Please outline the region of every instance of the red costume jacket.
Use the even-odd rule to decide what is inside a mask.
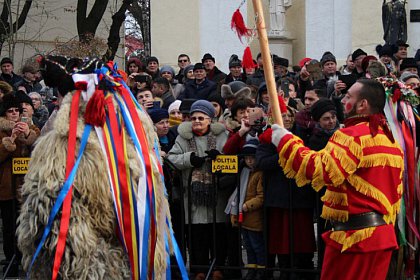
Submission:
[[[399,145],[391,142],[380,126],[374,138],[371,134],[368,122],[363,122],[338,130],[330,139],[326,147],[319,152],[313,151],[304,146],[302,140],[295,136],[290,134],[283,137],[279,144],[278,149],[280,158],[279,163],[288,177],[295,178],[299,187],[312,182],[313,188],[317,191],[326,186],[327,190],[322,199],[324,203],[322,217],[329,220],[344,222],[348,220],[349,216],[373,211],[384,215],[385,225],[357,230],[326,232],[323,237],[327,245],[333,246],[339,250],[353,252],[366,252],[397,248],[397,244],[393,225],[400,208],[400,201],[403,189],[402,184],[402,177],[404,166],[403,153]]]

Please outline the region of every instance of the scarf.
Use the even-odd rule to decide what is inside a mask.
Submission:
[[[216,189],[213,184],[213,180],[211,172],[211,160],[207,158],[205,162],[201,167],[197,168],[193,168],[191,176],[191,198],[194,205],[200,206],[204,206],[209,207],[215,205],[217,195],[216,193]],[[210,132],[202,137],[207,137],[207,150],[216,149],[216,139],[215,135]],[[196,136],[195,136],[188,140],[188,145],[189,151],[193,152],[198,155],[196,139]]]
[[[362,122],[368,122],[371,135],[374,137],[378,134],[378,130],[380,126],[383,129],[384,133],[392,143],[396,143],[391,132],[388,126],[386,119],[384,115],[380,113],[377,114],[365,115],[359,115],[348,118],[344,121],[345,128],[346,127],[348,127],[353,126]]]
[[[240,184],[239,188],[240,192],[239,197],[239,205],[238,202],[238,189],[237,187],[229,198],[228,203],[225,209],[225,213],[228,214],[234,215],[238,215],[238,211],[239,213],[238,222],[241,223],[243,222],[243,205],[245,202],[246,195],[248,186],[249,176],[250,178],[251,171],[248,167],[244,167],[241,172],[240,179]]]

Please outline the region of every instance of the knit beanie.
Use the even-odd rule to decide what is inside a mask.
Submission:
[[[235,54],[231,55],[231,56],[229,60],[229,68],[233,67],[237,67],[237,66],[241,67],[242,66],[242,62],[241,61],[236,54]]]
[[[147,111],[154,124],[158,123],[159,122],[164,119],[169,119],[169,115],[167,110],[163,109],[151,109]]]
[[[194,102],[191,107],[190,112],[191,116],[194,112],[201,112],[205,114],[211,118],[211,119],[214,118],[215,114],[215,109],[212,103],[206,100],[198,100]]]
[[[175,72],[173,68],[172,67],[168,65],[165,65],[161,67],[160,71],[161,73],[166,72],[170,72],[172,75],[173,78],[175,76]]]
[[[168,108],[168,112],[170,115],[171,111],[175,110],[179,110],[180,106],[182,102],[181,100],[176,100],[170,104]]]
[[[186,66],[183,71],[183,74],[186,78],[188,72],[191,70],[194,70],[194,66],[196,66],[191,64],[187,66]]]
[[[400,77],[400,80],[405,83],[408,80],[412,78],[416,78],[419,79],[419,76],[418,75],[407,71],[407,72],[402,73]]]
[[[251,138],[247,140],[240,153],[240,155],[244,156],[249,155],[255,155],[256,153],[257,148],[259,144],[258,138]]]
[[[322,98],[320,99],[312,105],[310,111],[313,119],[318,122],[324,113],[332,111],[336,112],[336,110],[337,110],[335,105],[331,100],[324,98]]]
[[[324,53],[320,61],[322,66],[324,66],[324,64],[330,61],[336,63],[336,57],[330,52],[328,51]]]

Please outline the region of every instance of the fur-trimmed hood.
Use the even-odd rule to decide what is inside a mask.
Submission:
[[[229,116],[225,119],[226,130],[227,129],[228,131],[235,132],[241,127],[241,123],[240,123],[232,118],[233,117]]]
[[[192,131],[192,123],[190,122],[184,122],[179,125],[178,130],[179,135],[185,139],[188,140],[192,139],[194,135]],[[225,128],[222,124],[218,123],[211,123],[210,126],[210,132],[217,136],[225,131]]]
[[[7,120],[5,117],[0,117],[0,131],[5,132],[7,132],[6,133],[11,131],[16,123],[12,121]]]

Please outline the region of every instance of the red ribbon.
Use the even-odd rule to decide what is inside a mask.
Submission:
[[[67,232],[68,234],[69,223],[71,211],[72,191],[73,185],[69,188],[69,192],[65,199],[63,203],[62,210],[59,234],[57,244],[53,268],[52,276],[52,280],[56,280],[59,271],[65,247]],[[74,165],[75,161],[76,138],[77,130],[78,113],[79,109],[79,103],[81,91],[80,90],[75,92],[73,96],[71,105],[70,116],[69,136],[68,140],[66,168],[65,178],[67,179]]]
[[[151,160],[149,154],[146,136],[146,132],[145,132],[133,102],[130,94],[127,89],[122,86],[118,87],[119,92],[120,90],[121,95],[126,102],[129,112],[133,119],[133,123],[138,137],[141,145],[143,156],[144,156],[145,166],[147,174],[152,174]],[[151,218],[150,234],[151,238],[150,245],[150,256],[148,274],[148,279],[153,279],[154,263],[154,259],[156,243],[156,222],[154,218],[155,216],[153,205],[151,203],[150,212]],[[147,176],[149,199],[150,203],[154,202],[153,201],[153,184],[151,176]],[[121,79],[117,79],[118,82]]]

